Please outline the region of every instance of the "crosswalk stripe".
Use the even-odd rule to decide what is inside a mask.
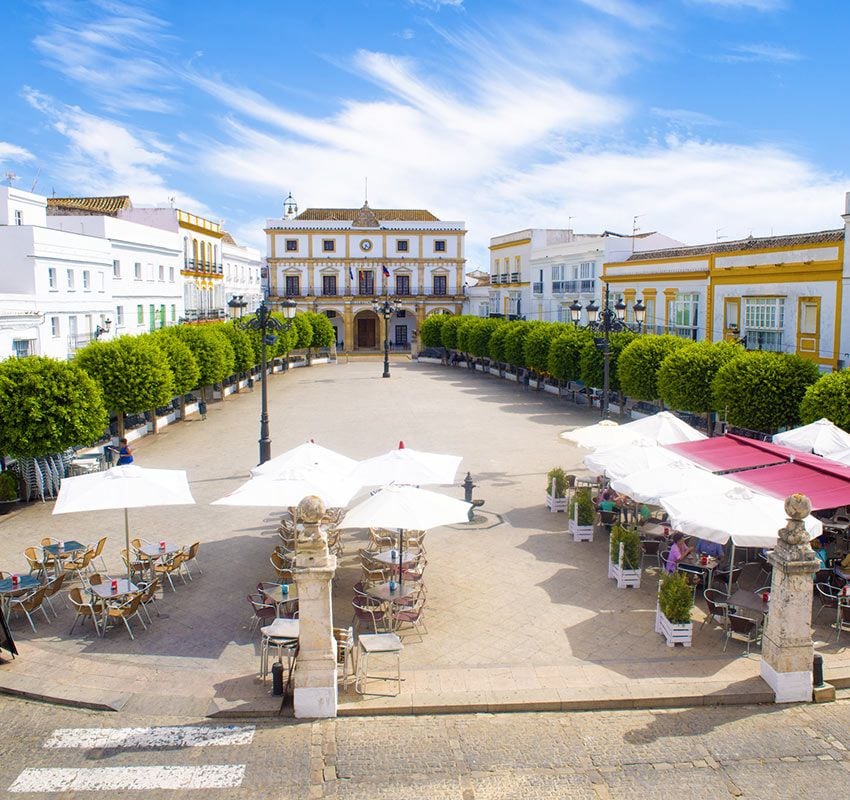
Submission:
[[[9,788],[9,792],[20,793],[29,792],[151,790],[156,789],[184,790],[189,789],[235,788],[240,786],[244,777],[245,764],[237,765],[119,767],[91,768],[29,768],[23,771]]]
[[[98,748],[131,748],[135,749],[156,748],[195,747],[242,745],[251,743],[255,730],[255,725],[243,726],[230,725],[213,727],[191,726],[168,726],[144,728],[83,728],[55,729],[43,746],[50,749],[69,748],[83,749]]]

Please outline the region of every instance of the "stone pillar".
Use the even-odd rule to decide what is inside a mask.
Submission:
[[[810,545],[809,535],[802,521],[811,511],[810,500],[803,494],[794,494],[785,499],[785,510],[789,518],[787,526],[780,531],[777,546],[769,556],[773,569],[768,620],[763,636],[762,647],[761,676],[775,692],[775,702],[810,702],[812,698],[812,677],[813,649],[811,623],[813,576],[818,569],[819,563]]]
[[[294,709],[296,718],[331,718],[337,716],[337,682],[336,645],[333,633],[331,593],[331,583],[336,567],[336,556],[329,554],[326,536],[320,525],[326,509],[319,497],[309,496],[301,501],[297,510],[299,522],[304,525],[297,538],[294,577],[298,592],[299,612],[299,649],[294,678]]]

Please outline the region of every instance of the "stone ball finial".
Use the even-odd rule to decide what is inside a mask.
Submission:
[[[806,495],[799,493],[795,493],[786,498],[784,504],[785,511],[788,517],[793,520],[802,520],[810,514],[811,510],[811,503],[809,499]]]
[[[298,519],[304,523],[309,524],[317,524],[322,520],[326,512],[326,508],[322,500],[318,496],[311,495],[302,499],[297,507]]]

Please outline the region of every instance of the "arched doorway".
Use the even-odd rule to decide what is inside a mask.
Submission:
[[[380,321],[376,313],[371,310],[363,310],[356,315],[354,319],[354,336],[355,338],[354,349],[373,350],[379,349],[379,345],[381,334],[380,325]]]

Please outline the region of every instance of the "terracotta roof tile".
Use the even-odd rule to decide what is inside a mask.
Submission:
[[[336,221],[354,221],[363,209],[355,208],[309,208],[295,217],[296,220],[311,221],[325,220]],[[379,220],[396,221],[411,221],[424,222],[439,221],[439,219],[430,212],[424,209],[369,209]]]
[[[837,243],[844,240],[844,228],[823,231],[758,238],[750,237],[739,240],[699,245],[643,251],[634,254],[626,260],[630,262],[686,257],[784,247],[791,247],[808,244]]]
[[[87,212],[93,214],[115,216],[119,211],[132,208],[130,197],[126,195],[120,196],[84,197],[48,198],[47,202],[48,208],[59,209],[69,209]]]

